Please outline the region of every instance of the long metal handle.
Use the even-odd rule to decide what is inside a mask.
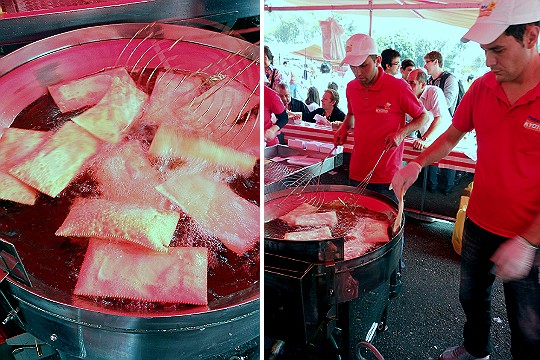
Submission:
[[[397,216],[393,225],[393,233],[396,234],[401,226],[402,219],[404,207],[404,191],[402,188],[399,200]]]
[[[2,277],[2,282],[8,275],[13,277],[24,284],[28,286],[32,286],[31,282],[14,245],[11,243],[1,238],[0,239],[0,270],[4,273],[8,274]],[[4,275],[1,272],[0,275]]]

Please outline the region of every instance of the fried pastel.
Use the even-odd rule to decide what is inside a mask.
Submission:
[[[195,97],[205,90],[203,85],[208,79],[207,75],[200,73],[194,73],[185,71],[179,72],[168,72],[161,72],[158,76],[149,100],[149,105],[144,115],[144,122],[148,124],[160,124],[168,121],[174,118],[173,111],[174,108],[181,108],[188,105]]]
[[[337,223],[337,216],[335,211],[326,212],[307,214],[301,215],[296,217],[294,225],[299,226],[335,226]]]
[[[304,215],[311,214],[315,213],[318,209],[318,208],[308,203],[302,203],[291,211],[284,215],[278,218],[280,219],[288,224],[292,226],[296,226],[296,218],[299,216]]]
[[[37,148],[39,144],[43,142],[48,133],[43,131],[38,131],[14,128],[6,128],[0,139],[0,199],[16,202],[29,205],[33,205],[37,198],[39,192],[22,182],[8,173],[7,170],[16,164]]]
[[[98,138],[110,143],[116,143],[120,140],[123,133],[130,126],[133,121],[141,112],[142,108],[148,97],[148,95],[136,87],[132,81],[127,82],[118,77],[113,77],[111,85],[100,101],[94,106],[79,115],[72,118],[73,121],[87,130]]]
[[[348,260],[360,257],[370,251],[376,247],[376,244],[367,242],[364,242],[360,239],[354,239],[356,240],[345,241],[344,246],[344,260]]]
[[[245,86],[231,79],[226,79],[216,85],[201,95],[196,98],[187,106],[174,113],[181,121],[179,126],[187,126],[188,128],[203,129],[212,139],[218,139],[231,131],[231,127],[239,123],[242,115],[255,104],[258,103],[258,97]]]
[[[387,221],[382,221],[367,217],[359,218],[356,224],[345,236],[345,241],[358,240],[367,243],[386,243],[390,241],[388,233],[388,227],[389,225]]]
[[[170,248],[167,253],[153,251],[143,247],[133,246],[128,243],[103,240],[99,239],[90,239],[89,243],[74,292],[77,295],[138,300],[168,303],[180,303],[198,305],[207,305],[207,249],[200,247],[180,247]]]
[[[130,241],[157,251],[166,252],[171,241],[179,219],[179,214],[173,211],[159,211],[155,209],[138,205],[122,203],[101,199],[88,199],[80,198],[73,204],[67,217],[55,234],[59,236],[72,237],[95,237],[105,239],[113,239]]]
[[[186,175],[182,174],[176,174],[156,188],[174,203],[181,207],[183,211],[189,215],[203,228],[218,238],[229,249],[240,255],[251,249],[257,243],[259,236],[259,207],[235,194],[228,185],[212,181],[201,175],[197,174]]]
[[[309,230],[305,230],[290,232],[285,233],[284,238],[286,240],[323,240],[332,238],[330,228],[325,226],[325,227],[318,228]]]
[[[50,134],[45,131],[39,131],[15,128],[6,128],[0,138],[0,169],[6,169],[12,167],[37,148],[37,146],[43,142]]]
[[[140,144],[136,141],[131,141],[127,142],[122,142],[103,151],[96,158],[95,165],[93,166],[94,176],[99,184],[99,189],[102,198],[113,201],[143,205],[152,207],[159,210],[164,210],[169,201],[160,193],[154,188],[161,182],[158,177],[158,171],[152,166]]]
[[[64,125],[36,148],[36,150],[26,157],[23,161],[12,167],[8,172],[26,184],[52,197],[56,197],[71,181],[82,169],[85,163],[90,157],[96,153],[98,146],[98,140],[86,131],[71,121],[67,121]]]
[[[82,78],[54,85],[48,87],[49,92],[59,108],[63,113],[80,109],[97,104],[109,90],[111,86],[113,77],[120,78],[125,82],[130,83],[135,87],[135,83],[125,68],[121,67],[104,71]]]
[[[367,217],[363,217],[358,220],[356,224],[344,237],[344,259],[347,260],[359,257],[363,255],[382,244],[390,241],[388,234],[389,223],[386,221],[382,221]]]
[[[34,189],[28,186],[9,174],[4,172],[0,171],[0,199],[6,200],[28,205],[34,205],[37,199],[39,193]]]
[[[240,173],[248,174],[252,172],[257,159],[255,156],[243,153],[228,147],[220,145],[210,140],[195,136],[194,134],[186,133],[182,130],[167,124],[162,124],[157,131],[149,149],[149,153],[155,157],[204,161],[218,167],[223,168],[230,169]]]

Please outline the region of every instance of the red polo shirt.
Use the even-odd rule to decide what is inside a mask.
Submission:
[[[364,87],[356,78],[347,84],[346,93],[348,108],[348,112],[354,114],[354,145],[350,165],[350,177],[355,180],[362,181],[375,165],[386,145],[385,139],[392,135],[399,129],[405,125],[405,113],[415,118],[421,114],[424,108],[406,82],[387,74],[379,67],[379,79],[369,88]],[[404,144],[402,143],[399,147],[390,149],[381,159],[372,176],[370,183],[383,184],[390,183],[394,174],[401,168]]]
[[[285,109],[283,104],[277,93],[273,90],[265,86],[264,89],[264,129],[265,131],[274,125],[272,121],[272,114],[281,114]],[[277,137],[270,141],[266,143],[266,146],[270,146],[279,144]],[[281,128],[286,124],[277,124]]]
[[[465,95],[457,110],[452,123],[458,130],[466,132],[476,128],[477,142],[477,161],[474,179],[474,186],[467,209],[467,214],[476,224],[493,233],[506,237],[512,237],[524,231],[540,212],[540,83],[528,92],[512,105],[508,101],[500,83],[496,81],[495,74],[489,72],[474,82]]]

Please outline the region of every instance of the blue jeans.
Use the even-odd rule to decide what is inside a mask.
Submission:
[[[453,189],[455,184],[456,170],[442,168],[441,171],[444,177],[442,178],[445,180],[444,189],[447,192]],[[438,183],[438,173],[439,167],[431,165],[427,167],[428,175],[428,188],[432,190],[436,190]]]
[[[462,246],[460,289],[459,297],[466,317],[463,333],[465,347],[470,354],[476,357],[484,357],[491,352],[490,330],[491,320],[491,294],[495,276],[493,272],[493,264],[489,259],[500,245],[508,239],[493,234],[481,228],[467,218],[464,227]],[[537,251],[533,267],[527,278],[503,283],[507,313],[511,332],[511,353],[514,360],[531,359],[532,354],[540,354],[540,279],[539,275],[540,257],[540,251]]]

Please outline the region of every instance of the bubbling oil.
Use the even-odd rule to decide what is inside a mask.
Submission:
[[[55,199],[41,194],[33,207],[0,200],[0,237],[14,244],[28,273],[34,278],[57,291],[72,295],[88,244],[88,238],[69,238],[56,236],[55,232],[66,218],[75,199],[83,197],[100,197],[100,190],[91,168],[78,176]],[[214,236],[204,231],[187,214],[182,214],[171,242],[171,246],[203,246],[209,249],[208,285],[209,303],[224,297],[228,297],[258,285],[259,279],[259,244],[244,255],[240,256],[229,250]],[[65,113],[61,112],[48,92],[39,98],[18,114],[11,126],[16,128],[47,131],[56,130],[73,117],[81,113],[87,109]],[[130,311],[154,311],[162,309],[172,310],[183,308],[190,305],[157,303],[122,299],[92,298],[96,303],[107,308],[117,308]],[[259,205],[259,166],[258,162],[252,174],[246,176],[236,175],[228,178],[230,187],[240,196],[249,201]],[[146,153],[156,131],[156,127],[140,124],[130,129],[125,138],[129,141],[138,141]],[[132,72],[132,76],[137,82],[147,84],[146,91],[150,94],[155,83],[149,77],[155,69],[146,69],[145,72]]]
[[[322,212],[335,211],[338,220],[336,225],[329,227],[333,238],[344,237],[357,223],[362,218],[369,218],[390,223],[388,214],[372,210],[363,206],[356,204],[351,204],[338,200],[333,200],[325,203],[319,208],[317,212]],[[314,226],[293,226],[278,218],[265,223],[264,232],[265,237],[275,239],[284,239],[285,234],[289,232],[314,229]]]

